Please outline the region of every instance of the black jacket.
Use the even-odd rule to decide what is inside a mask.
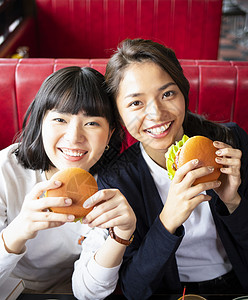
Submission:
[[[136,143],[123,153],[116,162],[103,171],[99,172],[98,183],[100,189],[107,188],[118,188],[125,196],[135,212],[137,219],[137,224],[133,243],[127,249],[124,256],[124,260],[120,272],[120,280],[124,294],[129,299],[148,299],[152,294],[160,292],[166,293],[181,293],[182,289],[179,278],[178,270],[175,257],[175,253],[184,235],[184,230],[183,226],[179,227],[174,235],[170,234],[163,226],[158,216],[163,208],[163,204],[146,163],[141,154],[139,143]],[[239,193],[242,199],[238,208],[230,215],[226,207],[213,190],[207,191],[212,197],[209,203],[216,226],[218,232],[233,268],[243,287],[244,291],[248,292],[248,137],[247,133],[232,122],[226,125],[233,131],[237,146],[242,152],[242,161],[241,174],[242,182],[239,189]]]

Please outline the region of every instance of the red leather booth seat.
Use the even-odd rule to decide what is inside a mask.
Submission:
[[[28,20],[32,23],[35,19],[35,26],[26,24],[24,29],[18,31],[15,42],[9,50],[16,51],[12,48],[27,44],[30,48],[30,57],[47,58],[51,57],[62,58],[108,58],[119,42],[127,38],[146,38],[154,40],[174,49],[178,58],[187,59],[217,59],[219,42],[222,8],[222,0],[79,0],[75,1],[69,0],[36,0],[36,12],[34,20]],[[35,37],[31,29],[36,29]]]
[[[248,62],[220,61],[190,60],[181,60],[182,66],[191,86],[190,93],[190,107],[191,111],[203,114],[209,119],[224,122],[233,121],[237,123],[248,132],[248,102],[247,98],[248,92]],[[44,79],[53,72],[61,68],[72,65],[82,66],[91,66],[104,74],[108,59],[23,59],[19,60],[15,59],[0,59],[0,125],[1,129],[0,134],[0,149],[1,149],[11,144],[15,135],[21,128],[23,117],[28,106],[34,97]],[[128,136],[128,145],[134,141]]]

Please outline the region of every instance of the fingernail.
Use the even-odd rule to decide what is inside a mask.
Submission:
[[[61,184],[61,181],[54,181],[54,184],[58,186],[62,185]]]
[[[216,155],[221,155],[222,154],[221,150],[217,150],[219,151],[216,151]]]
[[[69,221],[74,220],[75,216],[73,215],[68,215],[67,218]]]
[[[217,146],[221,145],[220,144],[218,141],[214,141],[214,145]]]
[[[86,200],[83,205],[84,208],[86,208],[90,207],[91,202],[88,200]]]
[[[217,186],[219,186],[221,185],[221,181],[217,181],[216,185],[217,183]]]
[[[221,158],[217,157],[216,160],[217,162],[221,162],[223,160]]]
[[[82,222],[83,224],[87,224],[88,222],[86,218],[84,217],[82,220]]]
[[[208,168],[209,172],[213,172],[214,171],[214,167],[209,166]]]
[[[199,161],[198,159],[194,159],[192,162],[193,165],[197,165]]]
[[[65,199],[65,204],[69,204],[69,206],[72,202],[72,199],[68,198],[69,199]]]
[[[211,196],[207,195],[206,198],[207,201],[209,201],[213,198]]]

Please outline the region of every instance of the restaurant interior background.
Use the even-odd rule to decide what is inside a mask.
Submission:
[[[248,55],[248,0],[219,0],[222,4],[222,15],[220,37],[219,43],[218,60],[228,60],[247,61]],[[5,47],[9,47],[8,42],[14,34],[14,33],[20,26],[26,16],[34,14],[35,6],[35,0],[0,0],[0,57],[12,57],[16,58],[23,57],[28,57],[30,49],[26,48],[26,44],[19,45],[22,47],[18,47],[10,53],[5,51]]]
[[[248,61],[248,24],[245,22],[248,22],[248,0],[223,0],[222,16],[221,31],[220,35],[219,54],[218,59],[223,60],[231,60]]]
[[[218,63],[196,61],[194,65],[191,61],[184,60],[183,67],[188,76],[191,86],[190,98],[190,110],[209,116],[209,119],[226,122],[231,121],[236,122],[248,132],[248,122],[247,118],[248,112],[247,100],[248,86],[248,0],[215,0],[222,4],[222,8],[220,32],[212,32],[215,36],[220,33],[218,51]],[[23,116],[28,106],[38,89],[41,83],[52,71],[76,62],[72,59],[68,61],[52,55],[43,66],[39,61],[31,62],[24,59],[21,63],[13,62],[16,58],[36,57],[31,55],[34,49],[28,48],[24,41],[17,46],[12,47],[15,41],[13,38],[20,27],[25,26],[25,17],[34,15],[34,6],[35,0],[0,0],[0,120],[0,127],[5,129],[0,131],[0,150],[10,144],[16,133],[20,130]],[[102,62],[101,57],[95,57],[92,51],[93,58],[100,58],[90,61],[91,66],[104,73],[106,61]],[[149,21],[140,24],[141,32],[143,25],[149,29]],[[44,3],[55,3],[55,0],[43,0]],[[81,0],[68,0],[68,3],[77,3]],[[113,4],[115,0],[98,0],[104,3],[109,1]],[[221,61],[230,61],[230,64],[217,64]],[[183,3],[183,0],[167,0],[173,2]],[[50,24],[44,24],[52,33],[54,28],[49,28]],[[201,2],[210,3],[212,0],[197,0]],[[211,40],[212,34],[206,37],[207,42]],[[210,298],[211,299],[234,299],[229,297],[222,298]],[[149,0],[136,0],[140,3],[144,2]],[[150,0],[157,3],[161,0]],[[31,30],[35,26],[31,22]],[[180,43],[181,37],[176,37]],[[88,3],[92,0],[83,0]],[[196,0],[187,0],[191,3]],[[160,299],[173,299],[161,297]],[[32,35],[27,35],[28,40]],[[118,1],[124,4],[124,0]],[[30,298],[24,299],[33,299],[31,294]],[[88,59],[85,63],[89,63]]]

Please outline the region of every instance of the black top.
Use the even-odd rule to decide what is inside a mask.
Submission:
[[[160,292],[165,293],[181,293],[182,291],[175,257],[175,253],[181,242],[184,235],[184,229],[181,225],[174,234],[169,233],[162,224],[158,216],[163,208],[163,204],[147,165],[141,153],[139,143],[136,143],[128,149],[114,162],[107,169],[99,171],[98,184],[100,189],[107,188],[117,188],[122,192],[129,202],[135,212],[137,219],[137,226],[134,235],[134,241],[127,249],[124,256],[124,260],[120,272],[120,280],[124,294],[129,299],[148,299],[152,294]],[[245,292],[248,292],[248,134],[234,123],[229,123],[225,125],[230,127],[234,135],[238,149],[242,150],[241,171],[241,177],[242,181],[239,189],[239,193],[241,197],[241,202],[238,208],[230,215],[226,207],[212,189],[206,192],[213,197],[209,203],[217,231],[219,235],[233,268],[243,287]]]

